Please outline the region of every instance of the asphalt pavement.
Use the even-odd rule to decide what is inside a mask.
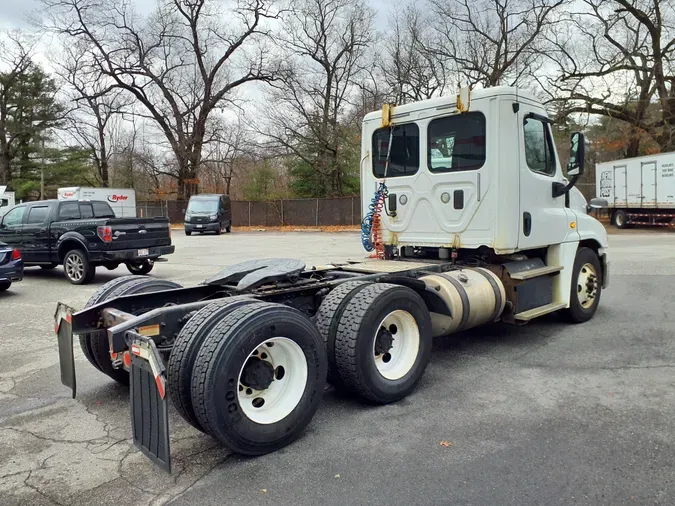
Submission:
[[[0,505],[154,504],[193,505],[297,505],[340,504],[434,505],[675,504],[675,234],[624,234],[611,237],[612,277],[596,317],[585,325],[568,325],[553,316],[520,328],[496,324],[435,341],[433,360],[417,390],[401,402],[381,408],[327,390],[320,409],[305,434],[292,445],[265,457],[247,458],[232,455],[207,436],[195,431],[171,410],[172,476],[157,469],[131,444],[128,392],[91,367],[77,348],[78,398],[73,400],[60,381],[53,315],[57,300],[80,309],[100,284],[127,273],[123,267],[111,272],[101,269],[94,285],[75,288],[64,279],[61,271],[26,270],[26,279],[0,298]],[[236,233],[220,236],[186,237],[175,231],[176,252],[152,274],[191,286],[211,276],[221,267],[251,258],[301,257],[310,265],[364,256],[357,233]]]

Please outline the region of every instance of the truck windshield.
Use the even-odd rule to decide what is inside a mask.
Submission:
[[[197,200],[191,200],[188,206],[188,211],[194,213],[217,213],[218,209],[218,200],[205,200],[199,199]]]

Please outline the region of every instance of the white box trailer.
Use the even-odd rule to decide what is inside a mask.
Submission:
[[[92,200],[105,201],[109,203],[118,218],[137,217],[136,210],[136,197],[135,190],[131,189],[104,188],[82,187],[69,187],[67,188],[59,188],[57,192],[59,200]]]
[[[6,192],[6,186],[0,186],[0,217],[4,216],[9,210],[15,206],[15,192]]]
[[[606,201],[611,213],[611,222],[620,228],[633,224],[669,226],[675,217],[675,152],[659,154],[601,163],[596,165],[596,196]]]

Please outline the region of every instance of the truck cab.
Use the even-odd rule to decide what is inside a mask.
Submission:
[[[446,259],[458,254],[473,255],[489,253],[501,257],[521,254],[512,258],[536,256],[548,267],[561,267],[560,274],[553,279],[553,302],[568,307],[576,253],[581,246],[589,248],[598,255],[604,284],[608,279],[607,234],[602,224],[580,209],[576,192],[570,197],[574,182],[583,171],[583,134],[574,134],[571,171],[564,172],[554,145],[550,120],[542,104],[532,94],[509,87],[495,87],[471,92],[464,90],[456,97],[442,97],[395,107],[386,107],[365,117],[363,123],[361,177],[363,215],[367,217],[373,207],[376,193],[385,186],[386,197],[382,200],[377,241],[388,257],[420,257]]]

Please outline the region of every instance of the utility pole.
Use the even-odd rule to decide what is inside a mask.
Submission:
[[[40,200],[44,200],[44,180],[45,158],[45,143],[44,136],[41,141],[41,177],[40,196]]]

